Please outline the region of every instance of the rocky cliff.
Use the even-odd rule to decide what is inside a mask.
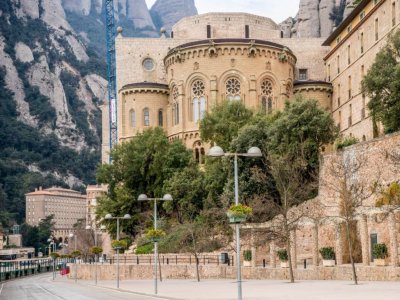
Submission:
[[[333,32],[334,28],[338,26],[343,19],[347,17],[354,7],[353,2],[355,0],[300,0],[299,10],[298,15],[294,18],[289,18],[280,24],[285,37],[317,38],[318,37],[328,37]]]
[[[197,9],[195,5],[194,0],[157,0],[151,9],[151,14],[157,25],[164,27],[166,30],[170,31],[173,25],[177,22],[184,17],[189,16],[197,15],[198,13]]]

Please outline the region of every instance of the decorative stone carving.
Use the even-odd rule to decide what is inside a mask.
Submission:
[[[199,64],[200,63],[196,62],[194,64],[193,70],[195,70],[195,71],[199,69]]]
[[[270,71],[271,69],[271,63],[272,62],[268,61],[266,63],[266,70]]]

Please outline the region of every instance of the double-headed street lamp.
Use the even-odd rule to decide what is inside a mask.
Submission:
[[[252,158],[262,157],[262,151],[257,147],[253,147],[249,149],[247,153],[225,153],[222,148],[218,146],[213,146],[209,151],[207,155],[211,157],[215,157],[232,156],[234,157],[234,177],[235,199],[235,204],[238,205],[239,203],[239,196],[238,177],[238,173],[237,158],[240,157],[254,157]],[[241,275],[240,252],[240,228],[239,223],[235,223],[236,239],[236,261],[237,273],[238,295],[238,300],[242,300],[242,294]]]
[[[130,214],[126,214],[122,217],[113,217],[112,214],[106,214],[105,219],[108,220],[117,220],[117,240],[118,242],[120,238],[119,229],[119,223],[120,219],[125,220],[131,219],[131,215]],[[119,246],[116,248],[117,252],[117,288],[119,288],[119,251],[120,247]]]
[[[161,198],[148,198],[146,194],[142,194],[138,197],[138,201],[154,201],[154,230],[158,229],[157,228],[157,200],[162,201],[172,201],[173,199],[171,195],[170,194],[166,194]],[[158,293],[157,282],[157,273],[158,253],[158,243],[155,239],[154,242],[154,290],[156,295]]]
[[[86,230],[93,230],[95,243],[95,247],[97,247],[97,235],[102,233],[102,231],[106,229],[105,225],[101,225],[100,229],[100,233],[98,230],[96,226],[96,224],[93,228],[89,225],[87,225],[86,228]],[[95,285],[97,285],[97,270],[98,254],[95,254]]]

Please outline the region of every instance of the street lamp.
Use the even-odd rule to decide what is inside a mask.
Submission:
[[[126,214],[122,217],[113,217],[112,214],[106,214],[105,219],[108,220],[117,220],[117,240],[118,242],[120,237],[119,232],[119,220],[122,219],[124,220],[131,219],[131,215],[127,214]],[[119,288],[119,251],[120,247],[118,247],[116,248],[117,252],[117,288]]]
[[[213,157],[234,156],[234,177],[235,199],[235,204],[238,205],[239,203],[239,195],[238,178],[238,174],[237,157],[251,157],[255,158],[262,157],[262,151],[257,147],[252,147],[245,153],[225,153],[222,148],[218,146],[213,146],[206,155]],[[236,239],[236,255],[237,265],[236,263],[237,271],[238,295],[238,300],[242,300],[242,293],[241,276],[240,253],[240,228],[239,223],[235,223]]]
[[[171,195],[170,194],[166,194],[161,198],[148,198],[146,194],[142,194],[138,196],[138,201],[154,201],[154,230],[158,229],[157,228],[157,200],[162,201],[172,201],[173,199]],[[158,293],[157,282],[157,273],[158,253],[158,242],[154,240],[154,290],[156,295]]]
[[[71,233],[70,232],[69,237],[70,239],[74,238],[74,251],[78,250],[77,249],[77,236],[75,232],[75,234]],[[74,278],[76,284],[77,281],[77,270],[78,264],[77,266],[76,252],[75,254],[74,261],[75,265],[75,269]]]
[[[54,245],[55,243],[51,237],[47,240],[49,243],[49,257],[50,255],[51,250],[50,252],[50,250],[53,245],[53,250],[54,254],[56,252],[55,249]],[[55,262],[56,258],[54,257],[52,257],[53,265],[53,270],[52,274],[53,276],[53,280],[55,280]]]
[[[87,225],[86,228],[86,230],[93,230],[94,233],[95,245],[97,248],[97,235],[102,232],[100,231],[99,233],[97,230],[96,224],[93,228],[89,225]],[[97,285],[97,270],[98,254],[95,254],[95,285]],[[105,226],[103,224],[100,228],[100,230],[105,230]]]

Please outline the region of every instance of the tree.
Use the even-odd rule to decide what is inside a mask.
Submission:
[[[21,228],[22,239],[24,247],[34,247],[37,252],[40,248],[44,252],[45,248],[47,248],[49,244],[48,240],[51,236],[55,224],[53,220],[54,216],[52,215],[43,219],[39,222],[38,226],[31,226],[27,224],[23,224]]]
[[[400,31],[396,31],[389,39],[387,45],[380,50],[376,56],[375,60],[364,79],[362,83],[362,92],[366,94],[370,99],[368,106],[375,125],[378,121],[383,123],[384,127],[386,133],[394,132],[400,130],[400,66]]]
[[[240,101],[224,101],[223,103],[213,108],[211,112],[208,111],[200,123],[200,133],[202,141],[205,142],[215,143],[224,149],[228,149],[231,142],[237,135],[240,128],[249,122],[253,116],[253,112],[245,107]]]
[[[133,218],[121,222],[121,228],[134,235],[142,230],[139,225],[143,226],[147,220],[151,219],[145,214],[140,214],[140,212],[149,212],[149,203],[140,203],[136,200],[140,194],[145,193],[150,197],[159,197],[163,195],[165,181],[172,177],[177,172],[188,166],[191,160],[191,154],[180,141],[169,142],[164,132],[161,128],[157,128],[147,130],[130,141],[119,145],[114,148],[111,154],[113,158],[113,164],[100,166],[97,173],[98,182],[108,184],[109,188],[108,194],[100,199],[97,212],[98,216],[103,217],[108,213],[119,216],[130,213]],[[111,232],[116,233],[116,222],[105,222]]]

